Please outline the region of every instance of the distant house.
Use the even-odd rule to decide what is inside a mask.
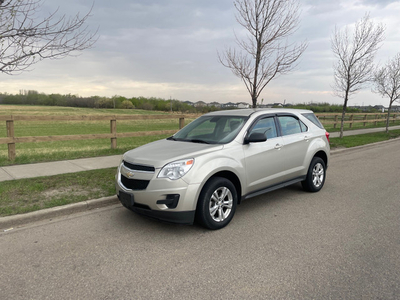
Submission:
[[[239,102],[238,104],[237,102],[237,108],[241,108],[240,109],[244,108],[248,108],[251,106],[247,103],[243,102]]]
[[[202,107],[206,106],[206,103],[202,101],[199,101],[193,104],[195,105],[193,106],[198,107]]]
[[[385,112],[385,110],[387,110],[384,106],[380,105],[375,105],[373,108],[380,111]]]
[[[400,106],[392,106],[391,109],[392,112],[400,112]]]
[[[221,104],[217,102],[210,102],[212,103],[208,103],[207,106],[212,107],[212,106],[217,107],[221,107]]]
[[[194,103],[190,101],[185,101],[182,103],[188,104],[186,105],[194,106]]]
[[[223,104],[222,103],[221,107],[228,108],[237,108],[237,104],[230,102],[227,103]]]

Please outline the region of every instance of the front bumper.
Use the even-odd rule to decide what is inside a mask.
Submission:
[[[195,215],[195,211],[166,211],[152,210],[148,208],[142,206],[132,202],[132,205],[127,205],[122,201],[123,205],[138,214],[157,219],[163,221],[175,223],[179,224],[183,224],[192,225],[194,221]],[[120,198],[119,194],[117,198]]]
[[[156,172],[152,173],[142,173],[138,172],[134,174],[133,178],[138,181],[144,181],[148,182],[146,187],[141,187],[137,189],[134,186],[128,189],[126,179],[121,173],[121,165],[116,176],[116,193],[122,204],[126,207],[137,213],[165,221],[183,224],[192,224],[194,220],[198,194],[199,184],[187,184],[183,179],[171,180],[164,178],[157,178]]]

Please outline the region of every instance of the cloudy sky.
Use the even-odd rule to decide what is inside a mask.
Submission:
[[[82,52],[79,56],[56,60],[43,61],[35,65],[31,71],[12,76],[1,74],[0,92],[17,93],[21,90],[35,90],[45,93],[75,94],[81,96],[108,96],[121,95],[127,97],[140,96],[211,102],[252,102],[243,83],[226,68],[219,63],[217,52],[235,45],[235,32],[240,34],[241,28],[235,20],[235,11],[232,0],[94,0],[94,7],[88,24],[92,31],[98,29],[99,39],[93,48]],[[340,28],[351,25],[368,13],[374,21],[384,23],[386,27],[386,39],[378,53],[376,62],[383,64],[400,50],[400,1],[380,0],[300,0],[302,10],[300,29],[291,37],[292,41],[308,40],[308,47],[295,71],[275,79],[267,86],[259,99],[266,103],[284,102],[289,103],[326,102],[339,105],[344,101],[332,95],[334,57],[330,47],[330,38],[336,26]],[[59,7],[59,11],[72,16],[79,12],[83,15],[90,10],[92,0],[47,0],[43,6],[43,13],[47,13]],[[387,105],[388,100],[374,94],[368,88],[353,96],[348,105]]]

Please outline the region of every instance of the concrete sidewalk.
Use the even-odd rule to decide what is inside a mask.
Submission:
[[[117,167],[122,155],[116,155],[112,156],[98,157],[61,161],[51,162],[20,165],[0,167],[0,182],[4,181],[38,177],[45,176],[49,176],[68,173],[72,173],[91,170]],[[373,128],[369,129],[348,130],[344,132],[345,136],[385,131],[385,128]],[[339,137],[339,132],[332,132],[329,137]],[[392,126],[389,130],[400,129],[400,126]]]
[[[115,155],[113,156],[109,156],[89,158],[71,160],[50,162],[10,166],[0,167],[0,182],[4,181],[45,176],[51,176],[60,174],[73,173],[91,170],[117,167],[121,159],[122,155]]]
[[[383,132],[387,129],[385,127],[381,127],[379,128],[372,128],[364,129],[348,130],[344,131],[344,136],[348,136],[364,134],[370,133]],[[338,137],[340,136],[340,132],[332,132],[331,134],[330,132],[330,137]],[[400,126],[393,126],[389,127],[389,130],[395,130],[400,129]]]

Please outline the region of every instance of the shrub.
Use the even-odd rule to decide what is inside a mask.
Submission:
[[[121,108],[126,109],[134,109],[135,107],[132,103],[132,102],[128,100],[124,100],[121,104]]]

